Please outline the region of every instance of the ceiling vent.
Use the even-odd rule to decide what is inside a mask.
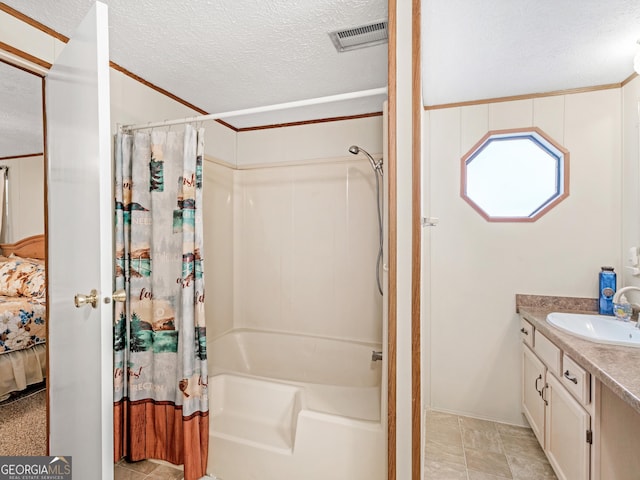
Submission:
[[[388,41],[388,20],[377,22],[338,31],[330,32],[329,35],[335,47],[338,52],[343,52],[356,49],[368,47],[384,43]]]

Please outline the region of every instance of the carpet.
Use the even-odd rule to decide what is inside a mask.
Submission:
[[[11,398],[0,404],[0,456],[24,455],[29,456],[46,455],[47,442],[46,419],[46,390],[32,390]]]
[[[30,385],[24,390],[10,393],[8,397],[4,400],[0,402],[0,407],[11,404],[24,398],[29,397],[41,391],[46,390],[46,382],[42,382]]]

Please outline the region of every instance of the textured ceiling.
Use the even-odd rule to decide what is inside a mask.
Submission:
[[[111,60],[152,83],[209,112],[228,111],[384,87],[387,81],[387,44],[338,54],[326,33],[387,18],[387,0],[191,0],[184,2],[164,0],[106,0],[109,10]],[[495,0],[486,3],[467,0],[422,0],[422,69],[424,102],[426,106],[619,83],[632,73],[632,60],[640,33],[640,0]],[[225,120],[239,128],[381,111],[382,96]],[[9,6],[69,37],[94,0],[4,0]],[[0,98],[1,111],[8,102]]]
[[[43,152],[42,109],[42,78],[0,62],[0,158]]]
[[[425,106],[594,86],[621,82],[633,73],[633,57],[637,49],[636,41],[640,36],[640,0],[634,0],[494,0],[490,2],[476,2],[468,0],[422,0],[423,94]]]
[[[111,60],[148,81],[211,113],[228,111],[358,91],[387,86],[387,44],[338,54],[327,34],[333,30],[360,25],[387,18],[387,0],[193,0],[182,2],[171,0],[103,0],[109,6],[110,48]],[[93,0],[60,0],[49,2],[38,0],[8,0],[7,5],[69,37],[92,4]],[[318,109],[332,116],[377,112],[383,110],[380,98],[335,105],[332,109]],[[225,120],[237,127],[302,120],[314,118],[314,113],[307,118],[298,111],[293,117],[281,113],[273,115],[273,121],[263,115],[258,122],[245,117]]]

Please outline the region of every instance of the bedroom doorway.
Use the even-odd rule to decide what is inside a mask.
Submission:
[[[0,206],[0,345],[0,451],[4,455],[45,455],[47,451],[47,400],[46,384],[47,364],[44,238],[45,224],[45,192],[43,90],[44,81],[42,75],[0,60],[0,167],[5,175],[0,181]]]

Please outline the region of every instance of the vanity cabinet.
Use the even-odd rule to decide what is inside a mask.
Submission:
[[[560,480],[590,480],[591,444],[591,414],[584,408],[590,401],[589,391],[590,375],[581,369],[553,343],[523,319],[521,329],[523,341],[522,348],[522,410],[538,440]]]

